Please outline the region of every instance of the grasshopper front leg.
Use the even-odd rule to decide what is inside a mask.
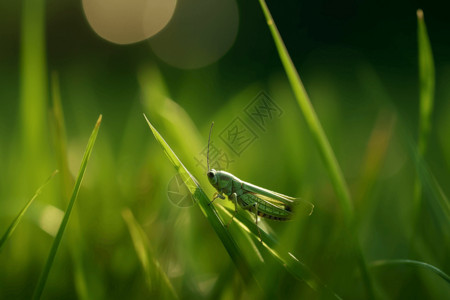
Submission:
[[[214,201],[214,200],[218,198],[223,199],[225,199],[225,196],[218,192],[216,192],[213,196],[212,202],[211,200],[208,205],[211,205]]]

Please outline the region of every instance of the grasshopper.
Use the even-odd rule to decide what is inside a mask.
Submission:
[[[258,229],[259,238],[262,241],[260,230],[258,226],[258,216],[273,220],[283,221],[291,219],[296,208],[301,204],[309,215],[313,212],[314,205],[307,201],[278,193],[252,184],[241,180],[232,174],[225,171],[210,169],[209,160],[209,148],[212,130],[214,123],[213,121],[210,129],[208,141],[207,158],[207,167],[208,169],[207,176],[210,183],[217,191],[214,195],[212,200],[209,204],[211,205],[216,198],[225,199],[225,194],[235,205],[235,209],[232,217],[227,226],[229,226],[237,213],[238,204],[243,209],[247,210],[255,214],[255,223]]]

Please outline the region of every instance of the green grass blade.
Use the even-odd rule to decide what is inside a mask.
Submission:
[[[46,139],[45,133],[47,129],[45,120],[47,103],[47,76],[45,42],[45,17],[46,1],[42,0],[26,0],[22,2],[21,30],[20,39],[21,48],[20,67],[20,106],[22,138],[23,148],[25,151],[23,161],[24,165],[24,169],[36,171],[24,174],[27,178],[23,181],[35,184],[41,176],[41,170],[46,170],[48,161],[48,150],[42,141]],[[24,186],[26,192],[28,189],[26,183]],[[32,148],[34,151],[27,151]]]
[[[63,200],[63,205],[65,202],[70,196],[71,189],[73,185],[73,179],[71,175],[69,170],[69,166],[67,154],[67,142],[64,117],[61,101],[60,88],[58,76],[57,72],[53,72],[51,80],[52,104],[52,109],[50,113],[50,117],[52,125],[54,140],[55,154],[56,152],[58,166],[61,171],[62,176],[62,180],[63,192],[65,196]]]
[[[153,296],[160,297],[166,299],[179,299],[169,279],[154,256],[151,250],[149,241],[143,229],[138,223],[130,210],[127,209],[122,211],[122,216],[126,223],[132,239],[134,247],[145,274],[147,283]]]
[[[6,242],[11,236],[24,215],[25,213],[37,197],[41,194],[42,190],[51,180],[58,172],[58,170],[55,170],[46,180],[43,185],[40,186],[36,191],[33,197],[29,200],[16,217],[10,225],[2,237],[0,241],[0,252],[4,246]]]
[[[450,276],[445,273],[438,268],[430,264],[424,262],[412,260],[404,259],[398,259],[394,260],[381,260],[375,261],[370,264],[371,267],[382,267],[392,265],[400,265],[419,267],[424,268],[427,270],[431,271],[443,279],[448,283],[450,284]]]
[[[429,132],[431,131],[431,117],[433,109],[434,100],[435,76],[434,62],[430,43],[424,19],[423,11],[420,8],[417,12],[418,26],[418,63],[419,67],[420,99],[418,145],[418,152],[421,157],[425,155],[428,139]],[[422,193],[422,185],[418,176],[417,176],[414,187],[414,202],[413,223],[413,227],[417,226],[418,219],[420,212]]]
[[[69,169],[67,142],[64,115],[61,100],[60,87],[58,73],[54,71],[51,78],[51,88],[52,108],[49,114],[53,137],[53,141],[58,167],[61,173],[60,187],[61,185],[60,203],[61,207],[65,207],[67,202],[70,198],[72,188],[74,183],[74,179]],[[74,276],[77,295],[79,299],[89,299],[89,284],[90,283],[86,278],[86,271],[84,270],[83,261],[84,244],[81,237],[80,220],[79,215],[75,214],[72,218],[72,226],[74,229],[70,237],[70,251],[72,256],[75,276]]]
[[[149,121],[145,115],[144,116],[147,122],[156,139],[162,147],[165,153],[180,175],[199,206],[202,212],[205,216],[222,242],[229,255],[242,276],[243,280],[249,283],[254,283],[255,281],[251,272],[249,265],[245,259],[243,254],[218,215],[217,211],[213,205],[209,205],[210,201],[196,179],[190,173],[176,155],[164,139]]]
[[[341,299],[336,293],[331,290],[302,262],[291,253],[276,250],[279,241],[273,236],[262,230],[261,231],[262,244],[281,266],[286,269],[289,273],[297,279],[305,281],[312,289],[326,296],[338,299]],[[250,219],[240,212],[235,217],[233,222],[234,222],[248,233],[252,233],[259,243],[259,237],[258,228],[254,221]],[[217,206],[221,213],[226,214],[230,219],[234,213],[232,209],[221,206]]]
[[[322,127],[308,96],[298,73],[293,63],[276,26],[269,10],[264,0],[259,0],[279,54],[281,60],[297,101],[302,111],[313,137],[317,143],[320,153],[331,178],[333,186],[338,198],[342,210],[345,216],[346,221],[350,224],[353,218],[353,206],[351,200],[349,191],[341,170],[331,146]]]
[[[264,0],[258,0],[261,6],[281,60],[297,101],[301,109],[314,139],[317,144],[319,151],[324,162],[332,182],[333,187],[337,195],[340,206],[342,211],[354,245],[356,254],[366,288],[368,297],[374,300],[375,296],[371,277],[366,265],[354,224],[354,209],[349,190],[340,167],[331,146],[313,107],[297,71],[286,48],[269,10]]]
[[[424,19],[423,11],[419,9],[417,12],[418,24],[418,54],[419,72],[420,94],[420,109],[419,132],[418,144],[419,146],[419,152],[422,156],[426,150],[428,140],[428,136],[431,129],[431,116],[433,111],[435,86],[435,71],[432,51]]]
[[[82,180],[84,176],[89,158],[91,154],[98,133],[102,118],[102,115],[100,115],[89,139],[81,164],[75,185],[73,189],[72,195],[65,213],[57,234],[51,248],[49,255],[34,292],[33,299],[40,299],[48,277],[51,268],[64,233],[66,227],[74,204],[81,186]]]

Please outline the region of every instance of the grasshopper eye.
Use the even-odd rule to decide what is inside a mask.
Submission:
[[[214,173],[210,171],[207,173],[207,175],[209,178],[213,178],[214,177]]]

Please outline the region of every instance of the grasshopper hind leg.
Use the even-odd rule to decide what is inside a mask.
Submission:
[[[233,214],[231,219],[230,220],[227,224],[226,226],[228,227],[232,222],[234,218],[237,213],[237,195],[236,193],[232,193],[229,197],[229,201],[230,199],[235,205],[235,209],[234,214]]]
[[[255,224],[258,230],[258,233],[260,241],[262,244],[262,239],[260,229],[258,225],[258,209],[259,203],[255,203],[254,207],[255,211]]]

